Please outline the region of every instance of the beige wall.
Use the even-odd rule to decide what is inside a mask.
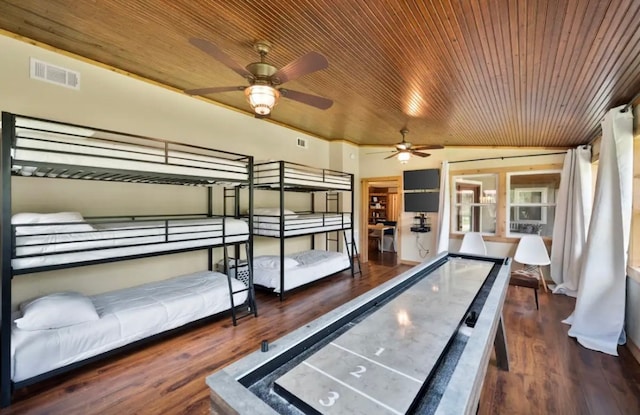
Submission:
[[[414,159],[402,166],[394,159],[383,161],[381,154],[367,154],[384,148],[360,148],[345,142],[329,142],[252,116],[195,98],[7,37],[0,36],[3,63],[0,67],[0,110],[26,115],[166,139],[252,155],[258,160],[286,160],[308,165],[346,171],[355,174],[356,224],[360,221],[360,177],[400,176],[403,169],[438,168],[443,159],[454,160],[539,153],[539,150],[449,149],[436,151],[427,159]],[[198,212],[204,209],[206,194],[205,190],[168,186],[105,184],[19,178],[14,180],[14,211],[42,211],[78,210],[84,215]],[[206,255],[201,251],[111,264],[78,268],[19,277],[14,280],[14,303],[45,293],[70,288],[91,294],[202,269],[206,266]],[[31,56],[81,73],[81,89],[77,91],[29,79],[29,60]],[[431,214],[434,231],[419,235],[419,243],[431,253],[423,257],[419,255],[415,234],[409,233],[413,214],[402,213],[400,218],[401,260],[421,261],[434,255],[434,243],[437,214]],[[453,170],[562,162],[562,156],[551,156],[458,164],[451,165]],[[256,254],[277,253],[279,243],[274,239],[256,238]],[[276,206],[278,201],[276,192],[256,191],[256,206]],[[308,209],[309,200],[305,195],[287,194],[287,209]],[[497,243],[489,245],[490,254],[502,255],[513,250],[511,246]],[[287,253],[306,248],[307,238],[286,243]],[[305,137],[309,143],[308,150],[296,147],[296,137]],[[451,248],[455,249],[459,241],[451,240]]]
[[[0,110],[32,116],[160,138],[252,155],[258,160],[286,160],[316,167],[331,167],[329,142],[232,110],[53,52],[0,35],[2,62],[0,66]],[[173,186],[160,186],[135,184],[95,183],[46,179],[18,178],[14,180],[13,204],[14,212],[25,211],[51,212],[65,210],[79,211],[87,217],[107,214],[180,213],[206,212],[206,190]],[[58,290],[71,289],[92,294],[203,269],[206,265],[206,255],[204,251],[50,272],[18,277],[13,281],[14,305],[25,299]],[[29,61],[31,57],[80,72],[81,86],[79,92],[29,78]],[[257,237],[256,254],[277,253],[277,240]],[[278,206],[277,192],[258,191],[255,206]],[[310,199],[301,195],[287,195],[287,207],[308,209]],[[309,245],[307,240],[287,240],[287,252],[304,249]],[[307,138],[309,145],[307,150],[296,146],[296,137]]]

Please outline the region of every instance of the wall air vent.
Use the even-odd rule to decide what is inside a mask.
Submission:
[[[78,90],[80,87],[80,76],[79,72],[74,71],[57,66],[30,57],[30,76],[31,78]]]
[[[308,149],[308,143],[307,139],[302,138],[298,137],[297,138],[297,146],[306,149]]]

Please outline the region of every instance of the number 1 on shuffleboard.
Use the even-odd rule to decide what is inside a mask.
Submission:
[[[375,353],[376,356],[380,356],[384,351],[386,349],[382,347],[378,349]]]

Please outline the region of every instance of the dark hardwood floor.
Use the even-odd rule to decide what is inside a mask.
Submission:
[[[233,327],[229,318],[224,318],[181,334],[18,391],[13,406],[0,410],[1,414],[209,414],[208,390],[204,380],[207,375],[258,349],[261,339],[272,341],[310,321],[341,304],[406,270],[408,266],[394,265],[383,257],[381,261],[370,262],[363,267],[363,275],[352,279],[348,273],[333,276],[287,296],[283,303],[268,293],[258,293],[259,317],[241,320],[237,327]],[[584,349],[566,335],[567,327],[560,322],[573,308],[573,299],[541,293],[540,310],[536,312],[531,289],[510,287],[504,312],[511,363],[511,372],[499,372],[492,362],[489,366],[480,405],[480,414],[637,414],[640,407],[640,367],[624,347],[619,348],[621,355],[617,358]]]
[[[503,312],[509,350],[510,372],[498,371],[493,358],[489,365],[481,398],[479,415],[508,414],[528,414],[597,415],[640,414],[640,366],[625,346],[618,347],[619,358],[583,348],[574,339],[567,336],[569,326],[560,322],[573,312],[575,300],[569,297],[540,292],[540,310],[536,310],[532,289],[510,286]]]

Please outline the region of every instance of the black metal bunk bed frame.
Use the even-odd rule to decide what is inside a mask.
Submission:
[[[198,186],[207,188],[207,213],[198,214],[145,216],[141,215],[126,216],[126,218],[143,224],[148,221],[158,222],[158,218],[162,217],[165,239],[164,244],[168,241],[169,219],[220,218],[222,234],[220,238],[222,242],[148,252],[68,263],[33,267],[13,270],[12,261],[16,256],[16,226],[12,224],[12,175],[19,175],[19,170],[14,168],[14,160],[17,143],[16,124],[17,119],[81,129],[87,127],[2,112],[0,151],[0,180],[2,188],[0,195],[0,266],[1,272],[0,295],[0,408],[11,405],[13,391],[123,351],[172,334],[203,322],[222,313],[196,320],[183,326],[154,335],[103,353],[18,382],[12,382],[11,375],[12,278],[17,275],[148,257],[206,249],[208,253],[208,268],[213,271],[213,248],[223,248],[231,305],[230,311],[234,327],[240,318],[257,314],[251,263],[253,252],[253,157],[240,154],[90,127],[92,131],[96,131],[108,137],[113,135],[132,139],[137,143],[153,143],[152,149],[164,151],[164,164],[169,164],[169,147],[191,155],[194,162],[200,154],[210,152],[230,163],[240,161],[247,164],[247,179],[209,177],[205,175],[199,176],[113,168],[80,166],[33,161],[28,162],[34,176],[107,181]],[[233,217],[240,218],[240,187],[248,189],[249,229],[244,241],[227,241],[224,218],[231,216],[227,214],[230,204],[226,186],[222,215],[213,215],[213,193],[211,187],[214,183],[232,185]],[[247,287],[234,292],[228,270],[228,247],[233,246],[236,259],[240,256],[241,245],[244,245],[249,268],[249,275]],[[125,217],[115,217],[88,218],[87,223],[117,221],[122,221]],[[234,295],[246,291],[248,296],[243,304],[234,305]],[[237,315],[237,309],[246,306],[245,315]],[[102,140],[122,144],[128,143],[107,138]],[[90,248],[71,252],[84,252],[102,248]],[[141,246],[124,244],[117,247]],[[203,234],[199,239],[203,241],[207,239]],[[61,131],[48,131],[56,135]],[[64,155],[66,151],[53,151]]]
[[[270,190],[279,192],[279,204],[280,210],[278,235],[271,236],[263,235],[258,236],[279,238],[280,272],[280,286],[279,299],[283,302],[285,292],[284,288],[285,276],[284,259],[285,243],[286,239],[306,236],[310,237],[311,250],[315,248],[315,234],[327,234],[325,241],[325,249],[329,251],[329,243],[334,242],[337,250],[339,250],[339,233],[342,232],[350,264],[349,268],[343,270],[350,269],[352,277],[361,272],[360,261],[353,230],[354,224],[354,211],[355,199],[353,174],[329,169],[316,168],[296,163],[281,160],[276,162],[257,163],[255,167],[278,163],[278,185],[274,188],[272,184],[255,184],[255,190]],[[310,213],[315,213],[315,192],[325,192],[325,213],[340,213],[340,194],[346,191],[350,192],[350,226],[345,228],[343,222],[340,230],[324,230],[292,235],[285,235],[285,192],[311,193]],[[322,178],[318,185],[298,184],[293,185],[286,182],[286,168],[298,168],[318,172]],[[339,189],[323,186],[327,175],[349,176],[349,190]],[[330,212],[330,203],[335,203],[335,212]],[[356,272],[355,264],[356,260],[358,265]],[[350,241],[347,235],[347,230],[350,235]],[[329,237],[334,232],[334,238]]]

